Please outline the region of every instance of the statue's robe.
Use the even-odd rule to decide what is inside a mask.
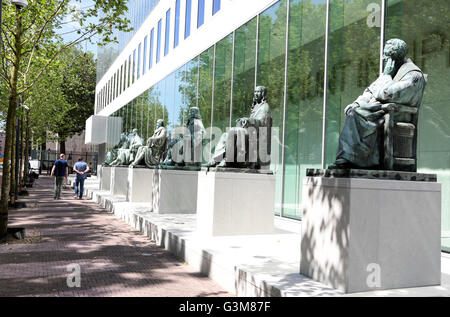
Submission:
[[[164,154],[166,146],[167,134],[167,130],[165,127],[161,127],[156,129],[152,137],[147,140],[146,146],[141,146],[138,150],[136,155],[136,159],[132,165],[138,165],[144,163],[148,167],[152,167],[158,165],[161,161],[162,157]]]
[[[111,165],[112,166],[127,166],[131,164],[135,160],[135,156],[139,148],[143,145],[142,139],[139,135],[135,134],[131,139],[124,143],[123,147],[119,149],[118,153],[117,158]]]
[[[270,163],[270,131],[272,122],[270,114],[270,107],[266,101],[262,101],[261,103],[253,105],[247,127],[241,127],[241,119],[237,119],[237,127],[231,128],[228,132],[223,134],[215,148],[212,159],[218,163],[225,159],[229,165],[246,165],[249,163]],[[261,162],[261,153],[268,155]],[[267,148],[257,150],[258,146],[263,146]],[[246,140],[253,140],[253,146]],[[265,130],[259,128],[267,128]]]
[[[381,166],[381,160],[383,141],[383,135],[384,117],[385,113],[382,109],[382,105],[388,103],[395,103],[418,108],[421,104],[426,83],[426,77],[422,72],[409,58],[399,69],[393,79],[390,75],[382,75],[355,101],[356,107],[349,111],[345,124],[339,139],[339,147],[337,153],[336,163],[350,162],[353,166],[360,168],[372,168]]]
[[[189,130],[189,135],[182,135],[170,142],[165,164],[170,165],[176,164],[177,165],[197,166],[202,164],[202,146],[206,133],[203,123],[200,117],[190,118],[186,128]]]

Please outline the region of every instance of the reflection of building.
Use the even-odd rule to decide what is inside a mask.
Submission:
[[[448,79],[450,75],[450,30],[448,23],[450,4],[447,0],[434,0],[426,3],[410,0],[331,0],[327,16],[327,0],[247,0],[243,1],[193,0],[155,1],[141,11],[137,1],[129,1],[131,12],[137,12],[132,20],[137,31],[132,38],[120,34],[121,42],[112,63],[105,62],[109,67],[98,82],[96,98],[96,116],[121,117],[120,124],[108,129],[107,137],[95,142],[104,152],[120,132],[137,128],[144,139],[152,133],[157,119],[164,118],[168,123],[169,130],[183,124],[186,110],[190,105],[200,107],[206,128],[213,126],[223,129],[234,123],[235,119],[248,114],[254,85],[264,85],[268,88],[274,128],[278,126],[280,133],[272,143],[280,145],[272,167],[277,176],[276,213],[289,218],[300,219],[302,180],[307,167],[318,167],[333,162],[337,146],[337,139],[344,120],[343,110],[379,75],[382,33],[386,39],[396,37],[404,39],[410,47],[409,55],[430,77],[421,111],[419,129],[419,165],[421,172],[436,172],[443,187],[443,211],[442,224],[443,236],[450,236],[450,119]],[[450,247],[450,239],[443,238],[443,244]]]
[[[71,137],[66,139],[65,145],[66,153],[72,153],[70,152],[79,153],[92,153],[93,149],[92,145],[85,144],[85,132],[84,130],[81,134],[77,134]],[[52,151],[60,152],[59,143],[57,142],[47,142],[46,145],[46,149]]]

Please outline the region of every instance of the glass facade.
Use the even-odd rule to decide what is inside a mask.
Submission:
[[[330,0],[327,7],[327,0],[280,0],[146,91],[113,115],[123,120],[122,132],[128,132],[136,126],[145,138],[152,134],[157,119],[164,119],[170,131],[185,124],[188,107],[199,106],[208,137],[204,144],[204,161],[208,160],[219,135],[213,127],[222,131],[235,124],[236,119],[250,115],[254,86],[266,85],[273,124],[271,169],[277,177],[275,214],[294,219],[301,219],[302,182],[307,168],[319,168],[334,161],[338,144],[338,137],[345,119],[343,109],[361,94],[379,74],[382,31],[387,39],[397,37],[405,40],[409,46],[409,56],[429,77],[420,113],[418,155],[419,172],[436,173],[443,186],[442,203],[442,243],[444,249],[450,250],[450,126],[448,122],[450,118],[450,42],[450,3],[446,0],[435,0],[425,4],[414,0],[387,0],[385,8],[385,24],[381,25],[383,0]],[[186,23],[185,36],[190,34]],[[158,25],[158,47],[160,41]],[[128,70],[125,63],[124,74]]]
[[[124,17],[128,19],[133,30],[130,32],[115,31],[113,36],[117,37],[118,43],[111,43],[102,47],[99,47],[98,51],[97,68],[97,82],[99,82],[108,69],[112,64],[121,51],[125,48],[129,41],[160,1],[161,0],[128,0],[128,11]],[[105,14],[101,12],[100,17]]]

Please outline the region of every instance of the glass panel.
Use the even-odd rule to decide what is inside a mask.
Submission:
[[[174,128],[182,126],[183,122],[183,111],[185,103],[183,84],[184,80],[185,65],[176,71],[174,79],[175,80],[174,89],[174,117],[173,124]]]
[[[256,50],[256,41],[257,19],[255,18],[237,30],[236,30],[234,66],[233,94],[232,117],[232,124],[233,126],[238,118],[247,117],[250,113],[253,99],[255,76]]]
[[[220,129],[224,132],[230,125],[231,80],[232,70],[233,39],[233,34],[231,34],[216,44],[215,74],[214,85],[214,99],[213,122],[213,126]],[[212,147],[211,152],[214,153],[215,148],[214,143],[212,143]],[[218,142],[219,134],[216,140],[212,138],[212,142]]]
[[[131,55],[129,56],[128,65],[128,80],[127,87],[131,86],[130,85],[131,79],[130,81],[131,77],[131,71],[132,67],[131,62]]]
[[[192,4],[192,0],[186,0],[186,8],[185,27],[185,35],[184,37],[185,39],[190,36],[191,26],[191,18]]]
[[[198,28],[204,24],[204,20],[205,6],[205,0],[198,0],[198,17],[197,26]]]
[[[288,87],[285,138],[284,190],[283,211],[283,216],[291,218],[300,219],[302,215],[301,208],[302,189],[303,179],[307,168],[320,168],[321,162],[323,91],[323,78],[325,57],[324,53],[326,25],[326,0],[322,0],[313,2],[305,0],[290,0],[290,9],[289,44],[288,71]]]
[[[143,59],[143,65],[142,70],[144,76],[146,73],[147,67],[146,69],[147,57],[148,36],[145,36],[144,41]]]
[[[133,54],[132,71],[132,84],[134,84],[136,77],[136,50],[137,49],[133,50]]]
[[[158,21],[157,38],[157,43],[156,58],[156,62],[157,64],[160,60],[161,46],[161,35],[162,29],[161,31],[162,25],[162,20],[160,20]]]
[[[167,126],[169,130],[174,129],[174,97],[174,81],[175,75],[176,74],[172,73],[164,80],[165,82],[165,101],[164,105],[167,110],[168,115],[166,118],[166,126]]]
[[[198,105],[198,89],[197,91],[198,83],[198,67],[199,59],[198,57],[187,63],[184,76],[184,80],[182,86],[183,91],[185,100],[184,101],[185,113],[183,119],[183,125],[187,125],[188,115],[188,108],[193,107]]]
[[[154,43],[154,28],[153,28],[150,33],[150,45],[149,62],[149,68],[150,70],[153,66],[153,61]]]
[[[138,52],[137,69],[137,79],[141,78],[140,77],[141,67],[141,53],[142,45],[143,44],[139,43],[138,48]]]
[[[169,9],[166,13],[165,33],[165,46],[164,53],[165,57],[169,52],[169,48],[170,28],[170,21],[171,9]]]
[[[284,89],[285,67],[286,29],[287,5],[287,0],[281,0],[275,4],[260,15],[259,46],[258,57],[257,86],[266,86],[268,93],[268,101],[273,122],[272,141],[271,169],[275,173],[277,180],[276,184],[275,211],[277,214],[281,212],[282,196],[282,171],[281,158],[282,142],[281,142],[283,126],[284,106]]]
[[[369,22],[369,7],[375,5],[381,6],[381,0],[362,0],[358,1],[340,0],[332,0],[330,6],[329,62],[328,63],[329,75],[327,110],[327,130],[326,161],[328,165],[335,161],[339,135],[345,121],[344,109],[358,98],[364,91],[379,75],[380,30],[380,26]]]
[[[213,15],[217,13],[221,8],[221,0],[213,0]]]
[[[179,42],[179,37],[180,19],[180,0],[176,0],[175,9],[175,24],[174,43],[174,48],[176,48],[178,46]]]
[[[400,38],[406,41],[409,47],[409,52],[408,56],[422,71],[430,76],[426,88],[419,116],[418,139],[418,166],[420,172],[438,174],[438,180],[442,185],[442,240],[443,250],[450,252],[450,127],[448,119],[450,115],[450,42],[450,8],[448,0],[436,0],[425,3],[409,0],[387,0],[387,15],[386,38]]]
[[[199,74],[199,90],[198,107],[199,107],[205,129],[211,128],[212,100],[212,81],[213,77],[214,55],[214,47],[211,47],[200,55]],[[205,163],[209,161],[211,156],[210,151],[210,142],[205,142],[205,147],[204,152],[205,154],[203,158]]]

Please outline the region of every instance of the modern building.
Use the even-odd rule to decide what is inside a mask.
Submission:
[[[170,131],[185,123],[187,109],[192,106],[199,106],[206,128],[216,127],[222,130],[234,125],[235,119],[249,115],[254,87],[261,84],[267,87],[273,125],[277,132],[272,135],[274,147],[271,168],[277,177],[275,215],[301,220],[302,181],[307,168],[320,168],[333,162],[338,144],[338,137],[345,119],[344,108],[355,100],[379,75],[383,67],[381,59],[384,41],[391,38],[403,38],[409,46],[409,56],[429,77],[420,114],[418,150],[419,171],[438,174],[438,181],[443,184],[442,205],[442,249],[450,251],[450,22],[450,2],[446,0],[421,1],[415,0],[175,0],[153,1],[129,1],[129,17],[135,29],[131,34],[118,34],[119,44],[99,50],[99,72],[96,94],[95,116],[88,121],[86,142],[98,145],[103,154],[118,141],[120,133],[136,128],[144,139],[152,134],[157,119],[165,119]],[[217,129],[208,129],[210,142],[205,145],[205,161],[214,149],[214,142],[217,138]]]

